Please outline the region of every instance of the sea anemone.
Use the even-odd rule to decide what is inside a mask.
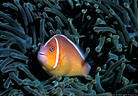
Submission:
[[[51,96],[55,95],[60,96],[90,96],[97,95],[102,96],[116,94],[138,94],[138,84],[137,79],[138,67],[137,63],[138,51],[137,49],[138,45],[138,1],[136,0],[6,0],[1,0],[0,5],[0,72],[0,96]],[[92,68],[88,76],[86,77],[81,76],[67,77],[58,76],[54,77],[48,75],[42,68],[37,59],[37,55],[40,45],[44,43],[55,34],[62,34],[66,36],[70,39],[76,44],[81,47],[82,50],[85,50],[86,61],[90,64]]]

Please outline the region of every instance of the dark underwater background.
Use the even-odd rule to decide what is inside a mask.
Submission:
[[[138,92],[138,49],[138,0],[0,0],[0,96],[96,96],[107,96],[118,95],[137,96]],[[86,58],[86,62],[90,64],[91,70],[88,77],[79,76],[69,77],[56,76],[56,77],[49,76],[42,68],[40,64],[37,59],[37,52],[39,51],[40,45],[44,43],[51,38],[54,34],[63,34],[73,41],[77,45],[84,51]]]

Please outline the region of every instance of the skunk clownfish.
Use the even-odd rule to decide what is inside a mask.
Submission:
[[[46,45],[41,45],[40,49],[38,53],[38,60],[41,64],[44,70],[50,74],[56,76],[54,75],[70,76],[74,76],[87,75],[89,72],[91,68],[90,65],[85,62],[85,60],[84,55],[83,55],[75,44],[65,36],[63,35],[55,35],[49,39],[45,44]]]

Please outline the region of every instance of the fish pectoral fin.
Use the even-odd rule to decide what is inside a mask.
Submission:
[[[64,56],[62,60],[61,67],[62,67],[62,71],[63,71],[65,77],[67,74],[69,74],[70,70],[71,70],[71,66],[69,58],[66,57],[68,56]]]

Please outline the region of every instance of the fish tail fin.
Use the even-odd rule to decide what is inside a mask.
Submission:
[[[89,64],[85,63],[84,69],[84,73],[87,75],[88,75],[91,69],[91,66]]]

